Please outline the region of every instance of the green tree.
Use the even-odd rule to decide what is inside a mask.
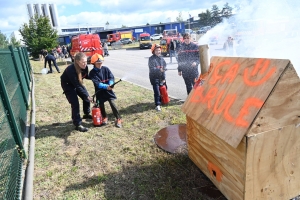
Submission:
[[[49,51],[54,48],[58,45],[58,38],[57,31],[51,27],[50,21],[49,21],[48,17],[46,17],[35,15],[34,17],[30,19],[28,24],[24,23],[20,28],[19,30],[22,36],[23,36],[23,40],[29,51],[33,57],[37,58],[41,49],[46,49]]]
[[[0,48],[7,48],[7,47],[9,43],[7,38],[5,34],[1,33],[1,30],[0,33]]]
[[[179,12],[178,17],[176,17],[176,21],[179,22],[183,22],[184,21],[182,16],[182,12]]]
[[[127,26],[126,25],[122,25],[121,28],[126,28]]]
[[[222,21],[221,17],[221,13],[220,10],[217,5],[213,5],[211,11],[211,25],[214,26],[221,22]]]
[[[232,15],[232,12],[233,8],[228,5],[230,4],[226,3],[223,8],[222,12],[222,16],[228,18]]]
[[[20,41],[17,41],[14,35],[13,37],[12,35],[11,39],[10,44],[14,46],[15,47],[20,47],[21,45]]]
[[[198,17],[201,19],[199,20],[202,25],[207,26],[211,25],[212,15],[211,13],[207,8],[206,12],[201,12],[203,13],[198,14]]]

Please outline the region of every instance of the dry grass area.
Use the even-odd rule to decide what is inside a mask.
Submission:
[[[202,199],[225,199],[220,193],[198,168],[191,161],[186,154],[170,154],[157,147],[153,139],[155,134],[161,129],[169,125],[185,123],[185,116],[181,111],[181,102],[173,99],[168,106],[164,106],[162,112],[155,112],[153,101],[153,92],[124,81],[115,86],[114,90],[118,98],[116,102],[123,119],[123,128],[119,129],[114,126],[114,118],[108,104],[106,105],[109,121],[109,125],[102,127],[93,127],[91,120],[83,121],[84,125],[91,129],[84,133],[74,130],[71,120],[71,108],[64,95],[60,85],[60,75],[56,71],[52,74],[42,75],[43,62],[37,61],[30,61],[34,69],[35,85],[36,113],[36,132],[34,186],[34,199],[62,199],[66,200],[87,199],[159,199],[163,200]],[[83,81],[92,96],[94,89],[91,81],[85,80]],[[60,62],[59,66],[62,72],[66,67],[65,63]],[[209,193],[210,197],[205,194]]]

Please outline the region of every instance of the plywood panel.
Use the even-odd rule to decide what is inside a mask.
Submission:
[[[274,89],[268,98],[266,102],[262,108],[247,134],[249,136],[260,133],[286,126],[292,124],[300,124],[300,79],[291,63],[280,78]]]
[[[248,130],[251,124],[280,77],[282,73],[289,63],[289,60],[252,58],[230,57],[232,58],[220,57],[212,57],[211,62],[213,69],[202,86],[192,90],[190,94],[182,107],[183,112],[187,115],[230,145],[236,148]]]
[[[245,199],[253,200],[254,199],[290,199],[300,194],[300,128],[294,125],[290,125],[285,127],[249,137],[248,140],[246,168]]]
[[[246,147],[245,139],[241,142],[237,148],[232,147],[203,127],[193,120],[187,116],[187,140],[189,156],[191,159],[211,180],[228,199],[242,199],[244,194],[245,171]],[[213,174],[211,169],[212,169],[217,173]]]

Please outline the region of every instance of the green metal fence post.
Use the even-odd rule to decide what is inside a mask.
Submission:
[[[26,110],[27,109],[29,108],[29,104],[28,104],[26,92],[25,93],[24,87],[25,87],[23,82],[21,81],[21,77],[20,73],[21,73],[18,69],[17,65],[16,56],[14,52],[13,47],[10,45],[9,47],[11,54],[13,62],[15,69],[17,75],[21,90],[24,102],[26,106]]]
[[[26,47],[22,47],[22,50],[24,57],[26,65],[27,73],[30,81],[31,83],[31,78],[30,74],[32,70],[31,67],[28,54]]]
[[[19,151],[20,149],[24,158],[27,158],[26,151],[25,153],[24,147],[22,143],[22,139],[20,136],[20,132],[16,123],[15,120],[14,114],[11,106],[10,103],[7,91],[6,91],[4,79],[0,70],[0,94],[4,107],[7,111],[7,118],[11,128],[14,139],[16,143],[19,147]]]
[[[30,81],[29,81],[27,69],[26,64],[24,60],[24,55],[22,51],[21,47],[17,47],[18,53],[20,57],[21,65],[24,72],[26,82],[28,90],[30,91]]]

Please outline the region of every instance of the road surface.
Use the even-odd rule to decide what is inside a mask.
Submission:
[[[148,58],[152,55],[149,49],[141,50],[137,48],[129,49],[109,50],[109,56],[105,58],[103,65],[109,67],[113,73],[115,77],[120,78],[125,81],[128,81],[148,89],[152,90],[152,87],[150,83],[149,79]],[[167,68],[171,70],[166,71],[166,79],[168,87],[168,93],[171,97],[182,100],[186,100],[187,94],[185,84],[183,78],[180,76],[178,76],[176,59],[173,57],[173,64],[168,64],[170,61],[169,57],[164,57],[167,64]],[[221,49],[223,45],[210,45],[210,55],[220,55],[224,52]],[[199,67],[199,74],[200,72],[200,65]]]

